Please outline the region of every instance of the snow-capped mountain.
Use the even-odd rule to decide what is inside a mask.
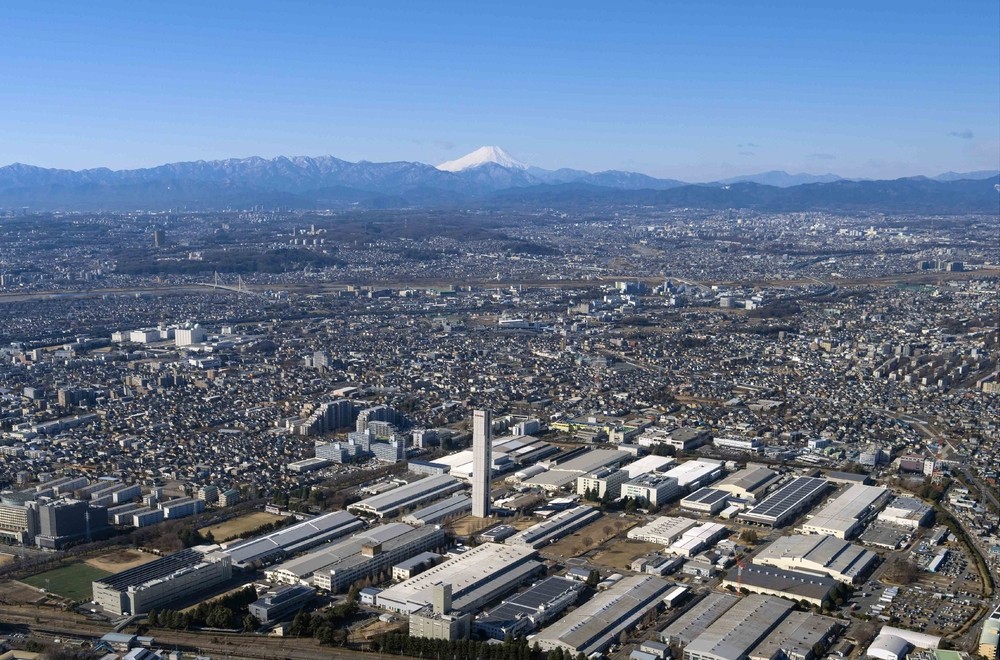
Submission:
[[[513,169],[528,170],[528,165],[516,159],[499,146],[483,146],[460,158],[442,163],[436,167],[439,171],[458,172],[492,163],[507,168]]]

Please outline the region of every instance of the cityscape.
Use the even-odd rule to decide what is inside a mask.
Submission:
[[[1000,660],[1000,5],[977,0],[944,8],[928,2],[756,3],[279,3],[97,3],[9,7],[0,54],[11,66],[0,112],[0,660]]]

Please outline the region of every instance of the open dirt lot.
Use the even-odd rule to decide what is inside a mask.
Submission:
[[[217,543],[230,539],[268,523],[283,519],[285,517],[264,512],[254,512],[231,519],[225,522],[198,529],[203,534],[211,532]]]
[[[595,549],[609,539],[617,535],[622,534],[635,525],[636,521],[606,516],[602,516],[601,518],[552,544],[540,550],[543,556],[555,559],[566,559],[580,556],[586,552]]]
[[[0,553],[0,565],[6,564],[15,560],[15,556],[10,554]]]
[[[655,551],[662,550],[664,546],[659,544],[642,541],[628,541],[619,537],[614,543],[594,556],[592,563],[614,568],[620,570],[629,570],[633,560]]]
[[[99,556],[84,560],[87,565],[112,573],[118,572],[153,561],[158,558],[156,555],[137,550],[127,549],[121,549]]]

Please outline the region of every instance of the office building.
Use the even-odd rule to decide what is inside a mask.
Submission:
[[[472,516],[479,518],[485,518],[490,516],[491,510],[492,452],[492,413],[488,410],[476,410],[473,416],[473,461],[472,484]]]
[[[254,617],[262,624],[269,624],[296,613],[312,598],[316,591],[314,587],[303,585],[283,586],[270,591],[248,606],[249,612]]]
[[[107,611],[118,615],[146,613],[152,609],[162,609],[195,594],[206,590],[231,578],[232,574],[230,558],[222,553],[204,554],[194,549],[186,549],[145,564],[93,581],[93,600]]]
[[[629,478],[629,473],[625,470],[621,470],[613,468],[602,468],[594,472],[577,478],[577,494],[584,495],[589,491],[598,499],[618,499],[621,495],[621,487]]]
[[[89,541],[99,537],[109,530],[107,508],[103,506],[94,506],[88,501],[63,499],[42,504],[38,507],[39,525],[39,532],[35,539],[37,546],[52,549],[61,549],[72,543]]]
[[[685,492],[679,485],[675,477],[647,474],[626,482],[621,487],[621,496],[635,499],[642,506],[661,506],[676,499]]]
[[[180,328],[176,329],[174,334],[175,346],[182,347],[204,342],[207,337],[207,333],[202,327],[188,328]]]

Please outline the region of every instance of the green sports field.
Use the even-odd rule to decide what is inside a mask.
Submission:
[[[21,581],[30,585],[76,601],[87,601],[92,599],[92,581],[110,575],[109,572],[81,563],[74,564],[31,576]]]

